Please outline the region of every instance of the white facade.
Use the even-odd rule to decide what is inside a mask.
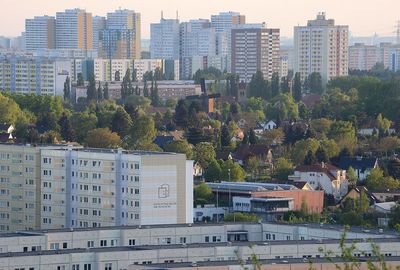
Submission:
[[[333,195],[337,199],[339,199],[346,195],[348,191],[348,183],[346,175],[346,171],[337,168],[325,167],[320,168],[320,165],[314,165],[310,166],[304,166],[299,169],[299,167],[294,170],[294,175],[289,176],[289,180],[292,180],[296,182],[307,182],[315,190],[323,190],[327,194]],[[327,166],[326,164],[321,166]]]
[[[34,51],[40,49],[54,49],[56,45],[55,18],[50,16],[38,16],[31,19],[25,19],[25,33],[26,51]]]
[[[124,77],[127,70],[129,69],[132,74],[133,70],[133,60],[127,59],[104,59],[96,58],[98,59],[94,59],[94,76],[96,81],[114,81],[116,72],[118,71],[120,75],[120,79],[122,82],[123,77]]]
[[[372,45],[366,45],[362,43],[357,43],[349,47],[349,69],[354,70],[369,70],[380,61],[380,48],[376,46]]]
[[[178,60],[180,55],[180,25],[178,19],[166,19],[162,18],[159,23],[151,23],[151,33],[150,54],[152,59],[159,59]]]
[[[161,59],[136,59],[138,60],[134,60],[133,68],[137,71],[136,72],[137,80],[142,81],[143,79],[143,75],[147,72],[153,72],[157,69],[159,69],[162,73],[166,72],[164,70],[164,61]]]
[[[348,76],[348,46],[349,26],[339,26],[334,24],[334,19],[325,19],[325,13],[320,13],[315,20],[309,20],[307,26],[298,26],[294,27],[294,72],[300,72],[302,81],[313,72],[317,72],[321,74],[323,84],[325,84],[332,78],[339,76]]]

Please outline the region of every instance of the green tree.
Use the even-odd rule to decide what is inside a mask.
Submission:
[[[356,144],[356,132],[354,127],[352,123],[348,121],[336,121],[332,123],[331,128],[328,134],[328,137],[335,140],[338,144],[341,149],[345,147],[350,148],[348,149],[353,149]]]
[[[118,82],[120,81],[120,75],[121,77],[120,73],[120,72],[121,71],[117,70],[114,75],[114,80]]]
[[[63,92],[64,96],[63,96],[65,101],[71,100],[70,99],[71,95],[70,84],[70,79],[68,75],[64,83],[64,87]]]
[[[232,161],[232,160],[228,160],[221,163],[221,179],[224,181],[241,182],[245,181],[246,173],[244,169],[238,164]]]
[[[96,95],[97,100],[102,100],[103,98],[103,90],[101,86],[101,82],[100,81],[98,86],[97,93],[97,97]]]
[[[188,107],[185,101],[183,100],[179,100],[175,110],[175,121],[178,127],[186,128],[188,124],[189,119],[188,118],[189,116]]]
[[[89,83],[87,87],[87,100],[89,103],[94,100],[96,99],[97,95],[96,88],[96,84],[95,79],[93,75],[92,74],[89,78]]]
[[[290,89],[288,76],[285,76],[281,78],[280,91],[280,92],[285,93],[290,93]]]
[[[309,75],[309,84],[310,92],[313,93],[317,94],[321,94],[323,93],[322,78],[320,73],[318,72],[314,72]]]
[[[304,159],[304,162],[302,162],[306,165],[311,165],[315,164],[317,160],[312,150],[308,150],[308,151]]]
[[[225,147],[229,146],[231,142],[231,138],[232,138],[227,125],[223,125],[221,129],[221,146]]]
[[[17,103],[12,99],[4,96],[5,95],[0,94],[0,122],[2,123],[6,123],[15,125],[19,120],[20,119],[25,118],[24,114],[21,110]]]
[[[252,128],[249,132],[249,143],[252,145],[254,145],[258,143],[258,137],[256,135],[254,130]]]
[[[276,160],[275,168],[273,176],[278,179],[282,181],[286,181],[288,180],[288,176],[293,174],[294,172],[294,165],[288,160],[282,157],[281,157]]]
[[[108,82],[106,82],[103,88],[103,98],[106,100],[110,99],[109,92]]]
[[[304,161],[306,156],[311,149],[312,154],[314,155],[319,146],[319,142],[316,139],[310,138],[309,139],[301,140],[295,143],[294,148],[292,152],[292,157],[296,164],[302,164]]]
[[[83,78],[82,73],[78,73],[77,78],[77,86],[83,86],[84,85],[84,81]]]
[[[123,140],[129,133],[130,129],[132,126],[132,120],[128,113],[121,107],[118,107],[112,119],[112,123],[111,130],[117,133]]]
[[[377,129],[378,128],[380,132],[384,133],[388,131],[392,124],[390,120],[383,117],[381,113],[379,113],[376,119],[375,125]]]
[[[275,71],[272,75],[271,84],[271,91],[272,97],[274,97],[280,94],[280,83],[279,74],[276,72]]]
[[[154,106],[159,106],[160,104],[160,99],[158,93],[158,85],[157,81],[154,81],[154,86],[152,81],[151,96],[151,104]]]
[[[321,147],[325,152],[328,159],[330,159],[339,155],[340,150],[335,140],[331,139],[324,138],[324,139],[320,141],[320,145]]]
[[[391,177],[385,176],[384,177],[384,173],[380,168],[376,168],[371,171],[370,175],[367,176],[366,181],[366,185],[370,190],[379,189],[395,189],[400,187],[400,182]]]
[[[53,130],[57,131],[58,129],[58,127],[57,118],[55,114],[50,112],[43,112],[45,113],[40,113],[37,119],[36,124],[37,130],[38,128],[39,133],[43,133],[47,131]]]
[[[280,94],[272,99],[270,103],[268,105],[266,111],[266,115],[271,119],[279,119],[283,120],[292,119],[298,119],[299,117],[298,105],[290,95],[286,94]]]
[[[197,187],[194,188],[194,201],[195,205],[201,205],[208,204],[212,202],[213,194],[211,189],[208,185],[204,183],[200,183]]]
[[[200,166],[204,169],[207,169],[210,163],[215,159],[216,155],[214,148],[212,144],[207,142],[201,142],[196,145],[194,149],[194,159],[199,162]]]
[[[69,118],[66,113],[63,113],[62,117],[59,119],[58,123],[60,127],[60,134],[63,139],[68,142],[70,142],[74,140],[74,132],[70,121]]]
[[[263,73],[261,71],[257,71],[256,74],[253,75],[251,80],[249,84],[248,85],[248,97],[259,97],[265,99],[267,99],[271,97],[270,88],[268,81],[265,80],[264,77]]]
[[[82,113],[74,113],[71,117],[71,124],[74,131],[75,137],[77,141],[83,143],[86,138],[89,131],[96,128],[97,124],[97,119],[96,115],[91,113],[84,112]]]
[[[261,164],[259,158],[255,156],[250,156],[246,161],[246,169],[248,173],[250,173],[252,179],[254,180],[258,174],[259,168]]]
[[[129,134],[129,140],[128,145],[129,143],[130,148],[137,150],[147,150],[152,148],[153,141],[156,135],[155,124],[153,118],[145,115],[140,115],[134,122]]]
[[[350,166],[347,171],[347,175],[349,182],[350,185],[354,187],[356,186],[358,178],[356,172],[353,167]]]
[[[187,159],[189,159],[189,160],[193,158],[193,145],[189,144],[186,140],[175,140],[177,141],[172,141],[168,143],[164,146],[164,150],[167,152],[180,153],[186,154]]]
[[[116,148],[121,147],[122,143],[121,139],[117,133],[113,132],[107,128],[98,128],[89,131],[85,140],[85,144],[89,147],[100,148]]]
[[[211,182],[216,182],[221,180],[221,176],[222,172],[220,164],[214,159],[209,163],[209,164],[208,168],[205,171],[205,172],[204,176],[206,181]]]
[[[313,131],[314,132],[318,134],[323,134],[327,135],[330,130],[332,123],[332,121],[328,119],[324,118],[321,118],[317,119],[313,119],[311,122],[311,128]]]
[[[302,96],[302,87],[300,73],[298,72],[296,72],[293,85],[293,97],[298,103],[301,100]]]
[[[329,160],[328,156],[324,148],[320,145],[320,146],[317,150],[315,154],[316,160],[319,162],[328,162]]]

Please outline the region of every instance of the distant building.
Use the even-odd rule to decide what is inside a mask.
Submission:
[[[307,165],[297,166],[294,171],[293,175],[289,176],[289,180],[296,182],[306,182],[315,190],[323,190],[327,194],[333,195],[337,201],[347,194],[348,190],[348,182],[346,174],[346,171],[329,164],[321,163],[322,164]]]
[[[97,51],[98,49],[100,40],[99,39],[99,33],[106,28],[106,18],[101,16],[93,16],[92,19],[92,37],[93,35],[92,42],[92,49],[96,50]]]
[[[400,47],[394,47],[389,49],[389,70],[396,72],[400,70]]]
[[[366,45],[362,43],[357,43],[349,47],[349,69],[352,70],[369,70],[373,67],[379,62],[380,62],[380,48],[376,46],[372,45]]]
[[[25,33],[26,51],[34,51],[42,49],[56,49],[56,21],[54,17],[50,16],[37,16],[32,19],[25,19]]]
[[[140,13],[124,9],[126,10],[117,10],[114,12],[107,14],[106,29],[99,31],[99,57],[110,59],[140,59],[140,46],[141,24],[141,18]]]
[[[231,30],[237,26],[245,24],[246,20],[245,16],[237,12],[221,12],[218,14],[211,16],[211,27],[215,29],[216,35],[216,54],[219,58],[221,68],[218,68],[222,71],[227,70],[227,72],[231,72],[231,54],[232,50],[231,48],[232,44],[231,39]]]
[[[60,60],[43,57],[34,57],[27,55],[4,54],[0,56],[0,89],[7,92],[25,94],[34,94],[43,95],[62,96],[65,82],[67,77],[72,77],[71,64],[70,60]]]
[[[115,75],[118,71],[120,76],[120,81],[123,81],[122,80],[125,75],[127,70],[129,69],[132,74],[133,70],[133,60],[131,59],[106,59],[96,58],[98,59],[94,59],[94,76],[96,81],[115,81]]]
[[[93,36],[92,31],[92,14],[85,11],[81,9],[68,9],[63,12],[56,12],[56,47],[60,49],[92,49],[93,42],[92,41]]]
[[[159,69],[163,75],[165,75],[166,79],[180,80],[179,79],[179,60],[175,60],[153,59],[135,59],[133,63],[133,68],[135,69],[138,82],[139,81],[143,81],[143,75],[147,72],[153,72],[153,74],[156,69]]]
[[[11,47],[11,39],[3,36],[0,36],[0,48],[3,49],[10,49]]]
[[[158,59],[179,60],[180,56],[180,24],[178,19],[167,19],[161,18],[160,23],[151,23],[151,33],[150,54],[152,59]]]
[[[316,20],[309,20],[306,26],[298,26],[294,27],[294,72],[300,72],[302,81],[313,72],[317,72],[321,74],[323,84],[326,84],[331,78],[348,75],[348,51],[349,27],[345,26],[335,25],[334,19],[326,19],[325,13],[318,13]]]
[[[361,157],[357,156],[359,157],[342,157],[339,162],[339,167],[342,169],[347,171],[350,167],[354,169],[356,173],[357,177],[360,181],[365,181],[367,177],[371,172],[373,169],[378,168],[378,159],[373,157],[369,158],[365,157]]]
[[[280,29],[270,29],[266,28],[265,23],[261,25],[245,25],[232,29],[232,42],[231,67],[232,73],[239,75],[239,81],[250,82],[253,75],[258,71],[262,71],[264,78],[269,80],[272,78],[272,74],[280,70],[279,50],[280,44]]]

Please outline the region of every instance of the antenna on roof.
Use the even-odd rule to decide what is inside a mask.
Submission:
[[[178,11],[176,11],[176,20],[179,20]]]
[[[161,19],[164,19],[163,15],[163,11],[161,11]]]

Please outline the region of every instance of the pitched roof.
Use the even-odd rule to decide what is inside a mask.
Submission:
[[[340,169],[330,164],[322,163],[321,164],[305,165],[296,166],[295,171],[304,172],[318,172],[325,173],[331,180],[335,180],[337,177],[333,175],[331,171],[335,171],[340,170]]]
[[[248,157],[253,156],[260,156],[266,154],[270,149],[268,145],[262,144],[257,144],[253,145],[243,145],[239,147],[233,155],[233,158],[237,160],[246,160]]]
[[[367,169],[373,169],[377,163],[378,159],[376,158],[356,157],[342,157],[339,162],[339,166],[341,169],[348,170],[350,166],[354,169],[358,169],[362,171],[364,171]]]
[[[8,132],[9,127],[10,129],[11,124],[4,123],[0,123],[0,131],[1,133],[6,132],[4,133]]]
[[[164,136],[156,136],[156,137],[153,142],[161,148],[163,148],[166,144],[175,140],[173,136],[166,136],[162,135]]]

